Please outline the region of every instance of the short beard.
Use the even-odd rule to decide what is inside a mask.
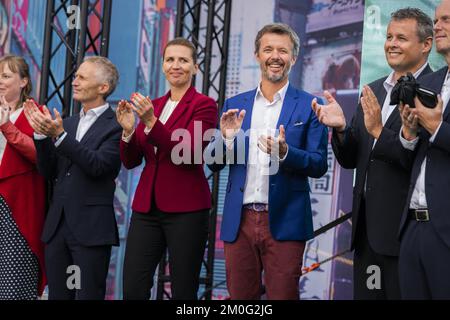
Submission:
[[[266,79],[273,83],[277,83],[281,82],[287,78],[291,70],[292,65],[291,64],[288,68],[283,71],[281,75],[269,75],[269,73],[266,68],[263,70],[263,74]]]

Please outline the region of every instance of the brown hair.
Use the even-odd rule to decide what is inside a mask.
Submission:
[[[265,25],[262,29],[258,31],[255,41],[255,55],[259,52],[260,47],[261,39],[264,35],[269,33],[281,35],[287,35],[289,36],[293,46],[293,56],[296,57],[298,56],[300,48],[300,42],[299,38],[297,34],[289,25],[281,23],[274,23]]]
[[[170,46],[177,45],[184,46],[190,49],[191,50],[191,54],[193,61],[194,64],[197,64],[197,52],[196,54],[197,49],[196,48],[192,42],[186,39],[181,37],[177,37],[167,43],[164,49],[163,54],[163,58],[165,55],[166,49]]]
[[[29,67],[27,63],[24,58],[19,56],[13,55],[4,55],[0,60],[0,68],[6,64],[11,71],[15,73],[19,74],[20,78],[28,80],[26,85],[23,89],[22,87],[19,103],[20,104],[31,98],[32,86],[30,74]]]
[[[406,7],[408,8],[403,8],[396,11],[391,14],[391,20],[398,21],[408,19],[412,19],[416,21],[417,25],[417,36],[422,44],[426,39],[433,37],[433,22],[431,18],[421,10],[418,8]]]

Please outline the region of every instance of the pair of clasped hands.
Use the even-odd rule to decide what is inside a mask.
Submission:
[[[124,130],[124,136],[128,136],[133,133],[135,122],[134,111],[143,123],[149,128],[153,127],[157,119],[154,114],[154,108],[150,99],[138,93],[133,93],[131,97],[132,103],[122,100],[119,103],[116,112],[118,122]],[[220,126],[223,137],[229,139],[233,139],[241,128],[245,114],[245,110],[232,109],[223,113],[220,122]],[[278,147],[280,158],[284,158],[287,151],[287,146],[285,138],[285,131],[283,125],[281,125],[279,136],[276,138],[269,136],[260,136],[258,140],[258,147],[264,152],[269,154]]]
[[[220,126],[221,132],[223,137],[230,140],[235,138],[241,128],[246,112],[245,110],[234,109],[230,109],[222,114],[220,121]],[[259,149],[263,151],[264,153],[271,154],[277,150],[278,150],[278,156],[280,159],[284,159],[288,149],[285,137],[285,130],[283,125],[280,125],[279,130],[279,134],[277,138],[270,136],[262,135],[258,137],[257,145]]]
[[[124,136],[129,136],[133,133],[135,124],[135,117],[133,111],[137,114],[138,118],[144,123],[147,128],[152,128],[157,120],[156,116],[154,114],[154,107],[149,97],[145,97],[139,93],[133,93],[129,99],[133,102],[131,103],[125,100],[120,101],[116,110],[116,115],[118,123],[121,125],[124,131]]]
[[[133,112],[134,110],[140,119],[147,127],[152,128],[157,119],[154,115],[154,110],[153,105],[150,99],[138,93],[133,93],[131,97],[132,104],[123,100],[120,101],[116,111],[117,120],[124,130],[125,135],[129,135],[134,131],[135,118]],[[64,131],[62,118],[58,110],[54,108],[54,119],[46,106],[43,106],[41,111],[33,100],[29,99],[24,104],[24,112],[30,124],[36,133],[55,138],[61,135]],[[0,120],[3,115],[3,113],[0,113]]]
[[[402,133],[403,137],[407,140],[414,140],[417,136],[419,125],[426,129],[433,136],[442,121],[442,112],[443,102],[440,96],[438,96],[438,103],[436,107],[431,109],[424,106],[416,96],[415,101],[415,108],[411,108],[407,105],[399,104],[399,110],[403,126]],[[362,90],[362,95],[360,99],[361,105],[364,115],[364,123],[368,133],[377,140],[381,134],[383,127],[382,121],[381,108],[375,95],[369,86],[365,85]],[[343,133],[346,127],[346,120],[342,109],[330,92],[325,91],[324,96],[328,104],[323,105],[317,104],[317,99],[313,99],[312,104],[312,108],[320,122],[325,125],[336,129],[339,133]]]

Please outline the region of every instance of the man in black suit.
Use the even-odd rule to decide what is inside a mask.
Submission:
[[[401,243],[399,261],[400,283],[402,297],[406,299],[450,299],[450,188],[450,109],[449,105],[450,95],[450,79],[448,70],[450,65],[450,0],[445,0],[436,8],[434,32],[436,51],[444,57],[448,65],[434,73],[419,79],[422,85],[441,94],[436,108],[425,108],[416,97],[414,109],[406,105],[401,112],[401,117],[403,124],[400,140],[406,149],[416,151],[405,209],[402,216],[400,228]]]
[[[49,299],[81,300],[104,299],[112,245],[118,245],[118,235],[113,204],[116,178],[120,169],[119,143],[122,129],[116,120],[115,114],[105,100],[115,89],[118,79],[117,68],[105,57],[88,57],[79,67],[72,82],[74,99],[82,104],[82,111],[78,114],[62,120],[58,111],[54,109],[55,119],[44,105],[42,114],[33,103],[26,103],[25,110],[27,117],[34,130],[39,172],[52,182],[54,187],[52,199],[45,223],[42,239],[46,244],[45,253],[49,292]],[[80,277],[76,279],[77,269]]]
[[[433,25],[431,19],[419,9],[405,8],[392,13],[384,45],[386,60],[393,70],[390,74],[363,87],[361,101],[351,122],[347,125],[342,109],[328,91],[324,94],[329,103],[323,106],[313,102],[313,108],[321,122],[333,128],[332,146],[338,162],[345,168],[356,169],[356,179],[353,193],[352,224],[352,238],[351,245],[354,250],[354,299],[400,299],[400,293],[398,275],[398,264],[399,244],[397,233],[408,189],[410,169],[412,164],[413,152],[403,152],[399,137],[401,122],[397,107],[390,104],[390,93],[399,78],[409,72],[413,73],[416,78],[432,71],[426,61],[432,46],[432,31]],[[381,273],[381,287],[369,286],[367,281],[372,273],[370,266],[378,266]]]

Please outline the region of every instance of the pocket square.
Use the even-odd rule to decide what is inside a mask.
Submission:
[[[300,126],[303,125],[303,122],[295,122],[294,124],[295,128],[296,126]]]

